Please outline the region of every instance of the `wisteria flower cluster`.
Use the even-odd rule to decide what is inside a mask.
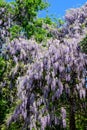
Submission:
[[[22,115],[25,121],[26,125],[29,125],[30,129],[35,128],[37,129],[37,121],[39,124],[39,128],[40,126],[42,130],[44,130],[47,125],[51,126],[53,121],[55,125],[58,120],[59,122],[58,117],[55,116],[56,106],[54,106],[55,102],[57,102],[63,93],[64,91],[69,97],[73,95],[77,96],[79,94],[80,99],[81,98],[85,98],[85,94],[86,95],[84,86],[85,82],[84,77],[85,79],[85,65],[87,61],[87,59],[85,59],[86,55],[80,52],[80,49],[78,49],[77,39],[72,39],[74,40],[70,43],[64,44],[66,43],[60,44],[60,40],[49,40],[48,42],[48,46],[45,50],[44,54],[42,50],[42,56],[37,55],[41,49],[37,49],[37,46],[41,47],[35,43],[29,44],[30,41],[27,41],[23,39],[22,38],[20,43],[18,40],[13,41],[12,45],[11,46],[7,45],[10,47],[9,51],[12,56],[16,56],[17,51],[21,52],[17,56],[17,63],[19,60],[23,60],[27,57],[29,58],[31,53],[33,58],[34,55],[34,60],[31,65],[28,60],[27,64],[29,64],[25,73],[24,76],[18,77],[17,82],[18,95],[22,101],[22,103],[15,111],[11,119],[11,120],[15,120],[20,114]],[[65,117],[66,116],[62,113],[64,112],[65,114],[65,109],[63,108],[61,109],[62,115],[62,123],[64,127],[66,126]],[[35,53],[36,49],[38,52],[36,55]],[[23,50],[24,48],[24,53],[20,50]],[[32,53],[32,50],[34,50],[34,53]],[[21,56],[23,57],[21,59],[20,55]]]
[[[37,57],[39,57],[37,58],[41,57],[42,54],[40,53],[43,52],[43,48],[37,44],[36,44],[35,40],[32,39],[28,40],[20,38],[18,39],[14,39],[11,43],[9,42],[7,46],[7,51],[8,55],[12,57],[12,58],[15,63],[20,62],[18,61],[24,62],[24,64],[30,63],[34,62]]]
[[[10,17],[12,17],[10,13],[8,13],[8,11],[6,7],[5,8],[5,4],[4,6],[0,7],[0,56],[2,52],[2,49],[4,49],[9,36],[10,36],[9,29],[11,27],[12,23],[12,18]]]
[[[79,35],[85,35],[87,32],[87,3],[82,6],[83,7],[78,8],[74,9],[76,8],[73,8],[69,10],[67,10],[64,18],[65,20],[65,24],[61,27],[58,29],[53,27],[47,26],[49,25],[44,25],[44,28],[48,30],[49,30],[49,31],[52,35],[53,37],[61,41],[62,42],[64,41],[64,37],[66,40],[66,38],[68,39],[75,38],[79,38]]]

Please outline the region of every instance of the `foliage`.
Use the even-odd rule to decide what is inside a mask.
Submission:
[[[64,24],[64,20],[63,20],[59,18],[54,18],[54,20],[56,24],[57,28],[63,27],[61,26]]]
[[[39,10],[43,10],[43,9],[47,8],[48,4],[45,2],[41,0],[36,0],[38,1],[30,0],[32,1],[28,0],[24,0],[20,1],[21,0],[16,0],[15,9],[15,22],[22,27],[23,27],[23,28],[25,31],[27,37],[29,38],[33,35],[35,34],[33,33],[37,31],[37,33],[39,32],[35,29],[38,28],[34,25],[37,24],[38,24],[38,26],[40,25],[39,29],[40,31],[40,26],[42,30],[41,22],[40,24],[39,20],[36,19],[37,14]],[[43,31],[42,34],[43,36]]]
[[[6,5],[5,1],[3,0],[0,1],[0,6],[2,6],[2,7]]]
[[[87,54],[87,34],[86,37],[81,40],[83,41],[80,41],[80,44],[83,52]]]
[[[6,99],[2,96],[1,87],[0,90],[0,110],[1,108],[0,115],[0,125],[2,123],[5,117],[5,115],[7,111],[6,109],[8,108],[7,105],[7,100],[4,100]],[[0,83],[2,81],[3,75],[6,69],[6,64],[5,60],[1,57],[0,58]]]
[[[41,19],[37,19],[37,14],[39,10],[42,10],[48,7],[48,3],[41,0],[34,1],[34,0],[29,1],[23,0],[24,1],[16,0],[15,2],[11,2],[7,3],[5,1],[5,5],[4,2],[2,2],[1,7],[4,5],[4,6],[3,10],[4,9],[2,13],[2,19],[5,21],[2,22],[4,26],[5,23],[5,27],[6,35],[4,36],[7,36],[7,33],[10,38],[10,40],[15,39],[13,38],[17,38],[23,35],[20,34],[22,34],[27,38],[32,38],[30,37],[35,36],[35,39],[40,42],[40,41],[45,40],[43,39],[47,36],[43,34],[47,33],[46,34],[48,33],[43,28],[43,26],[42,28],[43,23]],[[52,23],[49,17],[49,21],[50,25]],[[5,16],[6,14],[8,19],[6,20]],[[4,12],[5,15],[3,15]]]
[[[10,37],[10,39],[13,40],[14,38],[18,38],[19,37],[22,30],[22,28],[21,27],[17,25],[13,25],[10,29],[9,27]]]
[[[6,67],[6,63],[4,59],[1,57],[0,58],[0,80],[1,78],[2,77]]]

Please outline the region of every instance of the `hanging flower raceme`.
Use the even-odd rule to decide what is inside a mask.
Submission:
[[[79,92],[80,98],[85,98],[85,88],[83,88],[84,84],[83,80],[82,79],[84,78],[85,62],[86,62],[85,55],[80,52],[78,54],[77,48],[77,44],[73,41],[67,45],[63,44],[60,44],[58,40],[53,40],[48,42],[48,48],[47,49],[43,49],[33,41],[21,39],[20,41],[17,40],[12,42],[11,47],[9,43],[9,47],[8,51],[13,58],[14,55],[17,59],[17,63],[22,60],[24,62],[24,66],[26,66],[26,62],[27,64],[27,69],[23,76],[18,77],[17,82],[18,95],[21,100],[22,100],[22,104],[19,107],[14,113],[11,119],[12,119],[16,120],[19,115],[22,115],[24,119],[26,124],[27,124],[27,120],[31,120],[29,125],[31,129],[32,130],[32,128],[36,128],[38,127],[37,122],[39,123],[39,127],[44,130],[47,125],[51,126],[53,121],[55,125],[55,119],[57,118],[55,114],[55,109],[54,102],[59,100],[64,91],[69,96],[71,96],[72,92],[72,87],[74,88],[73,93],[77,91],[78,94]],[[66,115],[65,117],[66,112],[64,108],[61,109],[63,127],[67,126],[66,125]],[[33,61],[31,65],[30,60],[33,59]],[[41,55],[39,57],[39,51]],[[26,58],[28,58],[27,62],[26,59]],[[15,119],[15,115],[17,115],[16,117]],[[51,43],[50,45],[49,42]],[[72,44],[74,43],[75,45]]]

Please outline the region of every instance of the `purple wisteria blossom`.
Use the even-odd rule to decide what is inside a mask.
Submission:
[[[87,28],[81,31],[81,26],[84,22],[87,16],[87,12],[85,15],[85,13],[87,10],[87,4],[79,9],[72,9],[68,12],[67,13],[65,17],[66,21],[66,26],[65,24],[62,28],[60,33],[56,34],[58,35],[57,39],[53,39],[53,38],[47,41],[47,45],[46,48],[42,47],[41,45],[36,43],[34,39],[27,40],[23,38],[15,39],[12,41],[8,43],[6,53],[10,59],[11,58],[14,61],[16,65],[12,70],[13,77],[15,77],[15,74],[18,73],[19,66],[22,66],[20,71],[16,81],[16,85],[14,86],[17,86],[18,96],[21,100],[22,102],[19,106],[14,112],[10,120],[10,122],[14,120],[17,120],[18,116],[22,115],[26,124],[29,125],[30,129],[31,130],[35,127],[35,130],[39,129],[43,130],[45,129],[47,125],[52,126],[52,122],[53,122],[55,126],[58,122],[59,125],[58,118],[55,114],[57,106],[56,108],[55,102],[57,104],[63,94],[66,94],[67,96],[70,100],[77,96],[81,99],[86,97],[86,93],[85,82],[84,77],[85,79],[86,74],[85,74],[87,62],[87,58],[86,54],[82,53],[80,48],[79,47],[79,43],[85,35],[87,30]],[[66,126],[66,115],[67,111],[63,106],[61,109],[61,113],[62,125],[65,129]],[[55,30],[51,30],[52,34]],[[62,32],[63,32],[62,36],[61,33]]]

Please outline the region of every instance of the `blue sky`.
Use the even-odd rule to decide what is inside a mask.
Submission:
[[[87,2],[87,0],[45,0],[48,1],[50,3],[50,7],[45,11],[43,11],[39,12],[39,17],[45,17],[46,15],[50,15],[48,16],[54,15],[54,17],[63,18],[63,17],[65,14],[66,10],[71,9],[69,8],[74,8],[79,7]],[[13,1],[11,0],[6,0],[9,1]]]

